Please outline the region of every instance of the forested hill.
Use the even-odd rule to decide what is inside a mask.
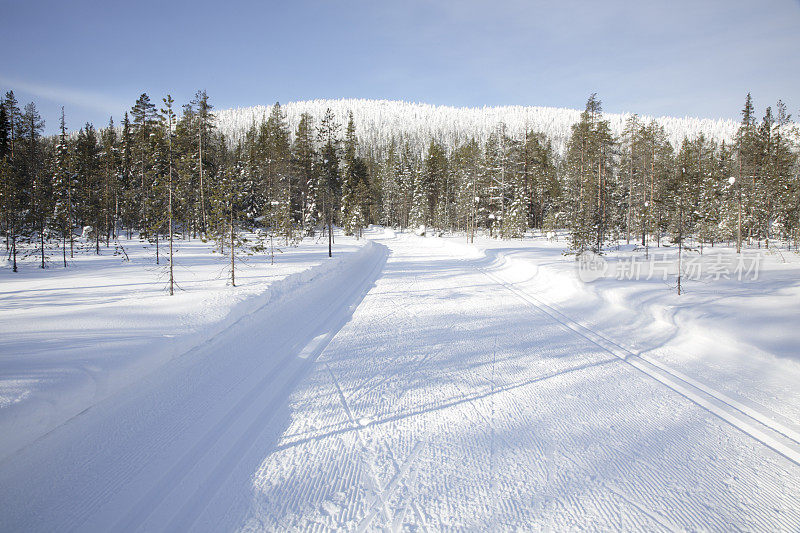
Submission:
[[[419,154],[424,152],[432,138],[447,146],[454,146],[460,141],[473,138],[483,143],[501,122],[506,128],[506,134],[513,137],[522,135],[525,130],[544,133],[559,153],[563,153],[572,125],[579,121],[581,111],[574,109],[527,106],[506,106],[471,108],[444,106],[398,101],[359,99],[319,99],[281,104],[293,133],[303,112],[310,114],[318,125],[328,108],[332,110],[340,124],[347,123],[347,113],[352,110],[359,137],[367,146],[383,146],[393,137],[403,136]],[[739,124],[732,120],[689,117],[642,117],[643,122],[648,123],[653,118],[663,127],[669,141],[677,149],[685,136],[694,140],[701,132],[709,140],[728,143],[733,139]],[[254,124],[260,124],[269,116],[272,106],[258,106],[220,110],[216,112],[219,131],[235,142]],[[613,134],[620,136],[631,113],[604,113],[603,118],[608,120]]]

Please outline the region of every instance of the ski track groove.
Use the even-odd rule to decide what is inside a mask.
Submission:
[[[546,530],[606,529],[627,530],[773,530],[800,526],[800,506],[792,507],[800,491],[795,462],[762,446],[735,448],[755,436],[677,389],[693,387],[690,392],[744,425],[789,436],[751,416],[705,385],[637,355],[589,329],[480,266],[447,255],[442,268],[418,275],[412,270],[425,254],[389,265],[393,251],[364,278],[374,282],[359,306],[337,307],[335,298],[299,334],[303,341],[282,343],[287,355],[258,365],[224,389],[234,401],[216,409],[195,443],[167,470],[126,505],[114,529],[210,529],[213,523],[202,523],[233,472],[250,456],[283,399],[293,413],[287,427],[263,453],[252,479],[252,507],[242,530],[400,530],[409,527],[422,531],[460,529],[506,530],[532,523]],[[144,467],[136,466],[169,445],[163,441],[120,457],[99,491],[84,494],[89,507],[70,509],[64,529],[87,528],[86,517]],[[498,344],[497,328],[525,321],[537,329],[520,344]],[[467,284],[466,305],[437,314],[436,304]],[[191,422],[177,419],[161,436],[177,438]],[[652,414],[652,428],[626,413],[631,408]],[[539,341],[568,342],[573,352],[553,351]],[[755,477],[759,461],[780,474]],[[496,294],[498,285],[516,295],[512,303]],[[473,268],[481,283],[463,283]],[[435,292],[439,277],[453,284]],[[211,394],[198,408],[214,408]],[[363,332],[391,341],[381,345]],[[691,464],[702,465],[702,478]],[[630,392],[618,389],[636,383]]]
[[[371,483],[374,487],[375,491],[373,502],[367,508],[373,510],[379,509],[384,518],[386,524],[393,524],[397,520],[393,520],[389,507],[389,500],[398,488],[397,486],[405,476],[411,463],[415,461],[421,443],[417,443],[408,458],[400,465],[390,446],[383,445],[396,471],[394,477],[387,486],[381,488],[371,464],[367,463],[368,471]],[[337,391],[339,399],[364,453],[362,457],[364,462],[368,462],[366,456],[369,450],[363,439],[362,432],[362,425],[355,418],[351,407],[337,378],[327,362],[324,362],[325,366]],[[374,518],[374,514],[369,514],[361,523],[357,530],[362,531],[366,529]],[[356,387],[356,392],[361,387]]]
[[[276,352],[285,351],[285,355],[270,368],[278,368],[277,372],[267,372],[261,380],[244,394],[171,468],[128,511],[111,529],[116,531],[130,530],[132,524],[144,525],[151,515],[171,496],[202,458],[208,454],[215,446],[249,411],[246,407],[259,403],[263,396],[270,398],[261,412],[219,460],[211,473],[221,474],[221,465],[234,469],[237,457],[234,452],[239,452],[249,441],[254,439],[272,413],[274,403],[282,398],[281,390],[273,391],[269,385],[282,382],[281,378],[293,369],[289,362],[293,362],[310,338],[313,343],[315,333],[321,330],[328,335],[327,342],[322,342],[315,350],[317,358],[338,330],[327,330],[331,322],[342,322],[335,312],[341,302],[350,300],[365,289],[383,267],[385,257],[377,251],[374,263],[366,276],[347,291],[314,314],[315,320],[309,321],[310,326],[303,329],[302,341],[288,339],[276,348]],[[208,484],[213,476],[206,476],[206,483],[192,492],[173,518],[181,517],[187,522],[192,518],[197,519],[200,515],[190,516],[199,508],[188,505],[193,502],[208,501],[221,486]],[[298,365],[290,375],[289,383],[293,384],[309,367],[316,357],[308,357],[305,364]],[[352,312],[352,306],[347,306],[347,311]]]
[[[714,415],[735,427],[787,459],[800,466],[800,443],[792,440],[796,433],[773,420],[691,378],[683,379],[680,374],[664,365],[643,358],[585,326],[573,320],[538,298],[480,267],[474,268],[527,303],[539,312],[548,316],[566,328],[574,332],[675,392]],[[776,436],[764,431],[761,427],[780,435]],[[782,441],[779,436],[788,437],[789,443]],[[704,395],[713,399],[706,399]]]

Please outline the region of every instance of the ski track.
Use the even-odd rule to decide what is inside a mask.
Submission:
[[[558,309],[502,277],[502,264],[463,256],[458,250],[403,236],[380,239],[354,268],[300,293],[271,314],[257,313],[111,399],[92,408],[0,463],[0,531],[107,530],[124,531],[403,530],[678,530],[797,531],[800,527],[800,442],[796,431],[753,406],[742,403],[685,374],[624,347],[562,314]]]
[[[633,366],[585,332],[573,330],[530,298],[507,298],[508,284],[472,259],[454,256],[453,250],[419,249],[418,243],[396,239],[383,275],[323,354],[324,369],[314,369],[291,397],[292,422],[254,477],[254,496],[244,529],[360,529],[408,529],[568,529],[673,530],[694,529],[795,530],[800,524],[799,466],[739,427],[760,422],[726,404],[724,414],[739,412],[738,426],[700,405],[693,398]],[[380,488],[389,487],[406,459],[417,451],[418,469],[396,483],[405,487],[385,495],[389,513],[363,480],[367,469]],[[760,429],[791,444],[772,424]],[[661,369],[671,381],[681,375]],[[715,392],[707,386],[693,394]],[[717,409],[724,395],[713,396]]]
[[[800,434],[768,416],[692,378],[646,356],[637,355],[599,333],[573,320],[535,296],[518,288],[499,277],[488,272],[484,269],[476,267],[479,271],[529,304],[535,309],[619,358],[679,394],[683,396],[768,446],[796,464],[800,466]]]

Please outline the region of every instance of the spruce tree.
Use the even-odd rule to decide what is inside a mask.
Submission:
[[[750,93],[748,93],[741,113],[742,119],[735,138],[736,146],[737,172],[735,184],[738,198],[737,227],[737,253],[741,253],[741,246],[743,235],[743,216],[746,217],[744,223],[749,236],[752,237],[753,231],[754,207],[753,202],[756,185],[756,171],[758,155],[758,143],[753,102]]]
[[[323,208],[324,218],[327,225],[329,257],[332,257],[333,231],[334,216],[338,209],[340,203],[341,187],[341,182],[339,166],[339,141],[337,135],[339,126],[331,109],[328,108],[321,123],[318,135],[322,146],[320,168],[321,179],[320,184],[323,194]]]
[[[608,122],[602,119],[602,110],[600,102],[593,93],[589,99],[578,123],[573,125],[571,138],[568,143],[566,159],[566,172],[572,200],[568,204],[568,220],[572,253],[579,254],[587,250],[600,254],[609,236],[609,213],[610,181],[613,167],[614,145]]]
[[[8,114],[6,110],[6,101],[0,98],[0,228],[3,232],[5,237],[5,244],[7,253],[10,249],[10,213],[12,202],[12,197],[14,189],[11,177],[11,156],[10,152],[11,142],[11,127]]]
[[[774,175],[774,217],[776,225],[780,228],[785,237],[797,239],[800,219],[800,173],[798,173],[798,153],[792,149],[791,135],[795,129],[791,122],[791,117],[787,111],[785,104],[779,100],[776,105],[775,130],[773,135],[772,164]]]
[[[37,110],[35,104],[31,102],[25,106],[20,123],[20,146],[24,152],[22,160],[22,177],[25,194],[25,206],[27,213],[27,221],[31,230],[31,240],[38,240],[40,259],[40,268],[44,269],[46,257],[45,246],[45,233],[48,223],[48,215],[52,198],[50,187],[50,181],[45,175],[43,160],[43,148],[41,138],[41,133],[45,124]]]
[[[168,165],[167,188],[167,193],[168,197],[167,202],[168,233],[169,245],[169,292],[170,296],[174,295],[174,249],[173,240],[174,236],[173,217],[173,135],[176,122],[176,116],[173,110],[174,99],[169,94],[163,99],[164,107],[161,111],[162,128],[164,128],[166,134],[168,151],[167,156]]]
[[[315,162],[317,155],[314,144],[314,133],[313,120],[310,114],[302,113],[295,134],[294,142],[292,148],[292,162],[295,178],[298,184],[299,202],[299,218],[303,234],[313,234],[315,226],[319,223],[321,203],[319,196],[319,179]]]
[[[153,139],[151,137],[157,123],[157,115],[155,107],[147,94],[143,93],[136,102],[131,111],[133,134],[135,141],[135,165],[139,180],[137,194],[137,202],[139,206],[139,219],[138,224],[140,231],[140,236],[149,237],[148,229],[152,223],[148,207],[152,199],[152,195],[154,155]]]
[[[422,171],[419,175],[415,185],[414,198],[414,225],[437,226],[442,230],[446,225],[444,205],[447,201],[445,182],[447,178],[447,156],[444,148],[439,142],[431,141],[428,147]],[[437,212],[437,207],[442,206],[441,210]]]
[[[66,246],[69,239],[70,258],[74,257],[73,207],[72,203],[74,183],[71,165],[70,142],[66,132],[65,112],[62,106],[60,124],[60,131],[55,152],[54,168],[52,181],[54,206],[53,219],[56,229],[60,232],[62,239],[62,251],[63,267],[67,267]]]
[[[135,143],[132,126],[127,112],[125,112],[121,128],[120,149],[119,198],[119,216],[120,222],[127,230],[129,239],[138,219],[136,203],[138,189],[136,185],[134,157]]]
[[[106,246],[108,247],[112,236],[116,239],[119,200],[118,195],[120,162],[116,128],[113,119],[109,118],[108,126],[101,131],[100,139],[102,149],[101,153],[102,165],[102,217]]]
[[[286,115],[278,102],[272,108],[270,115],[262,128],[262,141],[264,145],[266,188],[268,199],[263,213],[269,222],[271,233],[283,236],[286,245],[293,237],[293,227],[291,203],[293,185],[291,163],[291,150],[289,128]]]
[[[359,208],[359,199],[357,195],[357,178],[354,170],[356,158],[357,146],[357,140],[353,114],[352,111],[348,113],[348,120],[345,132],[344,147],[342,181],[342,214],[343,228],[346,235],[352,235],[360,231],[363,218]]]
[[[387,226],[395,227],[400,225],[402,200],[398,172],[400,167],[396,142],[392,139],[385,156],[380,163],[378,174],[381,202],[381,213],[379,219],[380,223]]]
[[[96,130],[92,124],[88,123],[79,131],[75,144],[75,165],[76,173],[79,178],[78,187],[80,191],[79,217],[83,227],[90,226],[92,232],[87,236],[95,240],[95,253],[99,255],[99,241],[103,216],[102,211],[102,173],[101,150],[98,140]]]
[[[207,222],[206,211],[206,185],[208,170],[209,147],[215,126],[215,117],[212,111],[213,107],[209,102],[209,98],[205,90],[196,91],[195,97],[190,104],[193,106],[196,120],[197,144],[197,162],[199,197],[199,210],[201,218],[201,230],[205,235]]]
[[[473,138],[457,147],[454,151],[450,165],[453,171],[455,192],[455,215],[458,226],[466,232],[468,242],[474,242],[474,236],[477,225],[479,194],[478,183],[482,165],[481,150],[477,141]]]
[[[24,185],[20,170],[20,160],[18,146],[18,138],[20,133],[21,113],[13,91],[8,91],[3,101],[3,107],[6,117],[6,129],[4,181],[5,187],[4,208],[6,235],[6,245],[12,264],[12,271],[17,273],[17,240],[23,217],[25,197],[24,192]]]

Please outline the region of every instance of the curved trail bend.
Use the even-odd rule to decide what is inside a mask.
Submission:
[[[94,407],[0,464],[0,530],[49,530],[196,531],[318,529],[376,530],[507,529],[537,525],[544,529],[656,530],[691,529],[800,530],[800,465],[775,442],[796,450],[792,437],[690,380],[623,352],[613,341],[569,322],[555,310],[503,279],[498,266],[413,237],[379,238],[352,268],[312,283],[276,308],[264,309],[122,393]]]

